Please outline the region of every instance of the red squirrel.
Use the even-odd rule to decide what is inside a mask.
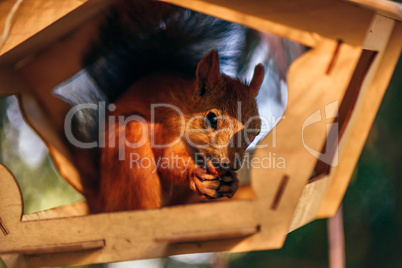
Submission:
[[[212,50],[197,65],[195,79],[184,78],[174,72],[153,73],[138,80],[114,103],[116,110],[109,112],[104,139],[105,147],[101,149],[99,190],[97,199],[90,202],[94,211],[116,211],[157,208],[174,203],[182,203],[193,193],[205,199],[213,199],[234,196],[239,184],[235,171],[239,168],[247,146],[259,132],[260,124],[255,97],[258,92],[264,76],[264,67],[260,64],[255,67],[253,78],[249,85],[244,84],[238,80],[220,73],[218,52]],[[164,104],[157,107],[151,113],[154,104]],[[154,145],[169,145],[164,148]]]
[[[81,109],[72,120],[71,128],[77,141],[94,142],[101,145],[91,148],[72,148],[73,161],[79,171],[82,185],[81,191],[86,198],[91,212],[113,211],[152,208],[185,203],[197,196],[209,199],[233,196],[239,186],[235,171],[238,167],[247,146],[254,138],[260,127],[255,98],[264,75],[263,66],[256,66],[250,86],[230,77],[249,77],[249,70],[253,69],[254,63],[250,60],[263,40],[260,34],[243,26],[190,10],[157,1],[139,0],[113,0],[100,23],[98,33],[89,44],[82,60],[83,71],[66,86],[55,93],[72,105],[102,103],[116,105],[116,110],[110,109],[106,118],[105,131],[99,130],[103,123],[104,109]],[[245,133],[245,129],[257,130]],[[173,143],[169,146],[158,146]]]

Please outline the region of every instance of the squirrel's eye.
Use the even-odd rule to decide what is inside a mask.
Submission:
[[[216,114],[212,112],[209,112],[206,117],[207,124],[212,128],[217,129],[217,127],[218,119]]]

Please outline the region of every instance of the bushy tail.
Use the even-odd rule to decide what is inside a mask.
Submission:
[[[90,52],[85,56],[84,63],[88,72],[111,102],[114,101],[133,83],[139,78],[152,72],[177,72],[190,78],[194,77],[197,64],[211,49],[217,50],[220,56],[221,70],[227,74],[235,76],[239,67],[239,63],[245,50],[247,28],[209,16],[185,9],[159,2],[143,1],[116,0],[105,22],[101,27],[99,40],[93,44]]]

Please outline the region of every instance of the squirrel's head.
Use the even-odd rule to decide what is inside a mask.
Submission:
[[[211,51],[201,60],[197,67],[196,74],[195,88],[192,100],[193,105],[186,113],[187,121],[185,133],[185,139],[188,145],[192,147],[199,156],[210,159],[213,164],[217,167],[235,170],[239,169],[243,160],[246,148],[260,131],[261,123],[258,113],[256,102],[256,97],[264,77],[264,69],[261,64],[257,65],[254,70],[254,74],[251,82],[247,85],[237,80],[220,73],[219,66],[219,59],[217,51]]]

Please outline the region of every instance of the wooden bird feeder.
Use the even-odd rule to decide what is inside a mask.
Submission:
[[[234,200],[219,202],[193,204],[150,210],[95,214],[88,214],[85,202],[22,216],[23,204],[19,187],[11,172],[0,164],[0,256],[9,267],[32,267],[88,264],[161,257],[177,254],[219,251],[237,252],[280,248],[289,232],[315,219],[333,216],[338,209],[400,54],[402,41],[402,6],[388,1],[366,0],[337,1],[333,0],[242,1],[238,0],[165,0],[167,2],[293,40],[311,48],[291,64],[288,74],[288,103],[284,120],[280,121],[276,129],[276,147],[271,146],[272,132],[261,141],[269,147],[256,149],[254,157],[263,157],[273,153],[286,159],[286,168],[280,169],[255,168],[250,170],[251,186],[241,188]],[[110,3],[105,0],[24,0],[15,16],[10,35],[0,52],[0,96],[17,95],[26,120],[44,140],[56,165],[64,177],[79,190],[79,175],[71,160],[71,155],[62,138],[64,118],[70,107],[65,103],[51,94],[53,88],[82,69],[80,61],[90,37],[94,36],[99,15]],[[15,1],[7,0],[0,3],[0,26],[4,26],[5,18]],[[334,139],[332,133],[339,133]],[[329,160],[323,162],[316,158]]]

